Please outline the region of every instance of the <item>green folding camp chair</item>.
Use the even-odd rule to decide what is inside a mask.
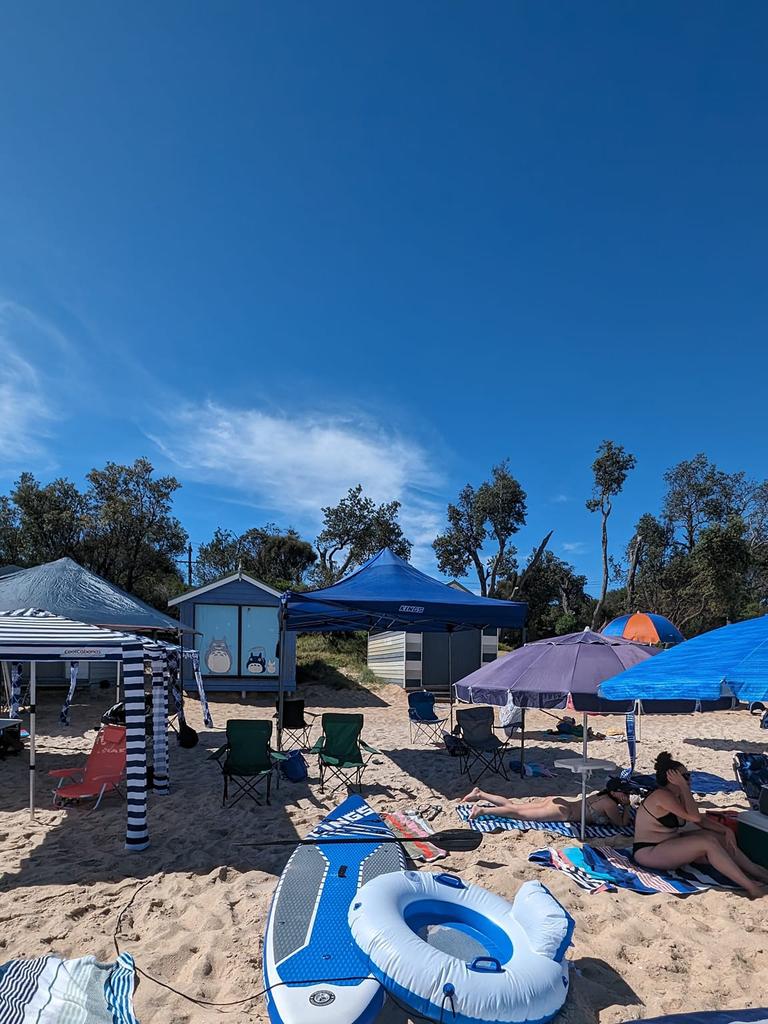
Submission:
[[[228,720],[226,724],[227,742],[208,758],[216,760],[222,772],[224,783],[222,805],[227,805],[230,781],[236,786],[230,806],[234,805],[246,795],[260,805],[258,789],[261,783],[266,783],[266,804],[270,802],[272,776],[276,769],[276,762],[287,759],[287,755],[272,750],[270,744],[273,726],[271,721]]]
[[[339,784],[330,792],[334,793],[345,785],[360,790],[363,774],[373,755],[382,753],[363,741],[360,737],[365,717],[361,714],[325,713],[322,716],[322,734],[308,753],[318,755],[318,761],[321,791],[323,791],[326,777],[339,779]]]

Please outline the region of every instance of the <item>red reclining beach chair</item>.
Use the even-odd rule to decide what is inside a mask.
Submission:
[[[112,789],[122,797],[119,785],[125,775],[126,761],[126,727],[114,725],[104,725],[99,731],[84,767],[53,770],[48,773],[50,777],[59,778],[58,788],[54,791],[54,803],[60,807],[65,801],[96,798],[94,810],[98,807],[105,793]],[[65,780],[73,780],[65,785]]]

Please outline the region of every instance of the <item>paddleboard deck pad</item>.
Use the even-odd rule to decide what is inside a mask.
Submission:
[[[360,887],[375,876],[405,869],[405,856],[399,843],[381,843],[382,838],[391,840],[394,834],[380,817],[360,796],[352,795],[327,816],[308,834],[307,839],[327,838],[334,843],[298,846],[283,870],[269,912],[265,934],[263,960],[268,1009],[272,1024],[368,1024],[376,1018],[384,1002],[384,989],[370,973],[367,962],[353,941],[347,917],[351,903]]]

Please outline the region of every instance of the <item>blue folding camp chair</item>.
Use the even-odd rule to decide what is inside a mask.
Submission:
[[[408,693],[408,707],[410,738],[412,743],[423,734],[427,742],[441,743],[442,728],[447,720],[446,717],[439,718],[435,712],[435,695],[429,690],[416,690]]]

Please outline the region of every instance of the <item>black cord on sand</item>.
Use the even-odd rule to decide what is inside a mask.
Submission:
[[[204,1000],[191,996],[156,978],[135,964],[136,973],[142,977],[196,1005],[220,1008],[235,1006],[250,1002],[262,997],[275,988],[288,984],[287,982],[278,982],[251,995],[240,999],[226,1002],[216,1002]],[[113,940],[117,956],[121,953],[117,936],[124,916],[132,906],[139,892],[152,883],[155,879],[149,879],[137,886],[129,900],[119,913],[113,934]],[[334,978],[304,979],[290,983],[303,985],[326,983],[360,981],[368,980],[371,975]]]

